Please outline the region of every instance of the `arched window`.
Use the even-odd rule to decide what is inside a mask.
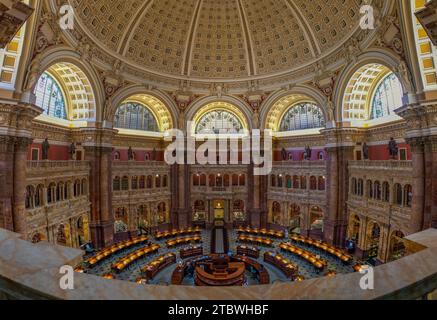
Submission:
[[[146,185],[148,189],[151,189],[153,186],[153,180],[152,176],[148,176],[147,178],[147,182]]]
[[[310,190],[317,190],[317,180],[315,176],[311,176],[310,179]]]
[[[56,191],[56,201],[61,201],[63,200],[62,196],[63,198],[63,190],[64,186],[62,182],[60,182],[57,184]]]
[[[300,181],[299,177],[295,175],[294,177],[293,175],[293,188],[295,189],[299,189],[300,187]]]
[[[39,79],[35,89],[34,93],[36,97],[36,105],[44,110],[44,114],[57,118],[63,119],[67,119],[66,105],[63,93],[59,85],[53,77],[48,73],[44,72]]]
[[[381,200],[382,191],[381,189],[381,185],[379,181],[376,181],[374,184],[374,191],[373,195],[376,200]]]
[[[290,108],[285,114],[282,119],[280,127],[280,131],[285,132],[290,131],[310,129],[321,128],[325,127],[325,121],[324,116],[320,108],[316,105],[312,103],[300,103]]]
[[[364,184],[363,179],[358,179],[357,190],[357,195],[362,196],[364,195]]]
[[[121,181],[121,189],[124,190],[128,190],[129,188],[129,180],[127,176],[124,176]]]
[[[131,180],[131,189],[134,190],[138,189],[138,178],[137,176],[133,176]]]
[[[206,176],[205,174],[201,174],[200,179],[200,186],[206,186]]]
[[[239,177],[239,186],[245,186],[245,176],[244,174],[240,174]]]
[[[224,177],[224,187],[229,187],[230,183],[230,179],[228,174],[225,174]]]
[[[307,190],[307,181],[306,176],[301,176],[300,179],[300,185],[301,189],[305,190],[306,188]]]
[[[56,185],[55,183],[51,183],[47,189],[47,203],[51,204],[51,203],[55,202],[55,193]]]
[[[392,115],[394,110],[402,106],[402,101],[403,91],[401,83],[398,78],[393,72],[384,78],[380,83],[375,91],[375,93],[372,102],[372,108],[370,118],[375,119],[384,117]]]
[[[74,184],[74,195],[75,197],[79,197],[81,194],[81,185],[80,180],[76,180]]]
[[[275,175],[271,175],[271,185],[272,187],[276,187],[276,176]]]
[[[283,186],[283,179],[282,175],[279,175],[277,179],[277,184],[278,182],[277,186],[280,188],[284,187]]]
[[[139,189],[145,189],[145,176],[140,176],[139,183]]]
[[[202,116],[196,126],[195,133],[198,134],[204,134],[235,133],[239,133],[243,128],[242,124],[238,117],[231,113],[227,111],[223,110],[214,110],[209,112]]]
[[[161,177],[160,175],[156,175],[155,178],[155,186],[156,188],[160,188],[161,186]]]
[[[25,208],[27,209],[31,209],[35,207],[34,202],[35,190],[33,186],[28,186],[26,187],[26,191]]]
[[[119,191],[120,189],[120,176],[119,178],[118,176],[114,178],[113,183],[113,191]]]
[[[232,186],[238,186],[239,182],[239,178],[237,174],[233,174],[232,177]]]
[[[394,187],[394,203],[401,206],[403,203],[403,192],[402,187],[401,185],[397,183]]]
[[[325,179],[326,181],[325,177],[322,177],[322,176],[318,178],[318,190],[323,191],[324,191],[326,187],[326,183]]]
[[[211,175],[213,174],[209,175],[209,187],[215,187],[215,181],[216,183],[215,176],[216,175]]]
[[[120,153],[117,151],[115,151],[114,154],[114,160],[120,160]]]
[[[199,186],[200,184],[200,175],[198,174],[194,174],[193,177],[193,186]]]
[[[155,132],[159,132],[159,127],[157,121],[155,117],[152,113],[146,106],[136,103],[127,103],[122,105],[117,109],[114,120],[115,126],[116,128],[120,128],[137,130]]]
[[[169,176],[165,175],[163,177],[162,187],[166,188],[168,185],[168,177]]]
[[[292,180],[291,176],[287,175],[286,178],[286,186],[288,189],[292,188]]]
[[[38,185],[36,189],[35,198],[35,207],[39,207],[43,205],[43,194],[44,186],[42,185]]]

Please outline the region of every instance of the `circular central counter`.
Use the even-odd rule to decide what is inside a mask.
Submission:
[[[211,256],[206,259],[196,262],[195,271],[195,284],[198,286],[242,286],[245,281],[245,276],[246,266],[244,262],[236,261],[238,262],[231,262],[230,258],[225,256]]]

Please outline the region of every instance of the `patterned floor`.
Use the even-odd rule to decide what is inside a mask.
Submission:
[[[328,262],[328,267],[320,274],[306,261],[289,253],[281,253],[299,266],[299,274],[307,279],[321,277],[327,270],[333,270],[339,273],[349,273],[353,272],[352,266],[355,264],[344,265],[336,258],[319,250],[292,243],[318,255]],[[116,279],[130,281],[135,281],[140,275],[140,269],[155,258],[167,252],[172,252],[176,253],[179,260],[178,252],[181,247],[173,249],[166,249],[165,240],[157,241],[153,239],[152,242],[160,244],[161,248],[159,252],[139,260],[135,262],[122,272],[115,275]],[[142,245],[140,244],[127,250],[124,250],[101,262],[93,268],[87,271],[88,273],[101,276],[111,272],[111,265],[119,259],[139,249]],[[265,251],[273,251],[280,252],[277,248],[281,240],[276,240],[273,248],[266,248],[260,247],[261,253],[258,262],[262,263],[267,269],[269,273],[271,284],[278,281],[285,282],[289,281],[279,269],[263,262],[263,256]],[[174,264],[160,272],[150,283],[152,284],[169,285],[171,281],[171,276],[175,268]],[[204,254],[207,255],[210,253],[211,231],[202,230],[202,235]],[[236,253],[236,244],[237,232],[233,230],[228,232],[230,243],[230,250]],[[248,271],[247,276],[247,285],[254,285],[259,284]],[[194,278],[185,277],[183,285],[194,285]]]

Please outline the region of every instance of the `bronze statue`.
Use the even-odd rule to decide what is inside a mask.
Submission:
[[[389,139],[391,140],[390,141],[388,146],[389,152],[389,156],[390,154],[391,159],[397,159],[398,153],[398,147],[396,142],[393,137]]]
[[[311,160],[312,151],[310,147],[308,145],[305,149],[304,154],[304,160]]]
[[[134,154],[132,148],[133,147],[129,147],[128,152],[128,159],[129,161],[134,160]]]
[[[281,154],[282,156],[282,160],[285,161],[287,160],[287,153],[285,149],[286,148],[282,148]]]
[[[364,160],[368,160],[369,158],[369,148],[366,142],[364,142],[362,147],[363,157]]]
[[[76,147],[74,142],[72,142],[69,148],[70,159],[73,160],[74,155],[76,152]]]
[[[48,153],[50,146],[49,141],[48,143],[48,138],[45,138],[44,142],[42,144],[42,160],[48,160]]]

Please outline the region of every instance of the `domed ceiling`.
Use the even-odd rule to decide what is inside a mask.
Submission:
[[[248,79],[286,73],[314,62],[341,46],[358,28],[360,17],[358,0],[112,0],[72,0],[76,15],[79,19],[79,24],[88,37],[110,54],[141,70],[172,77],[197,80],[218,79]]]

